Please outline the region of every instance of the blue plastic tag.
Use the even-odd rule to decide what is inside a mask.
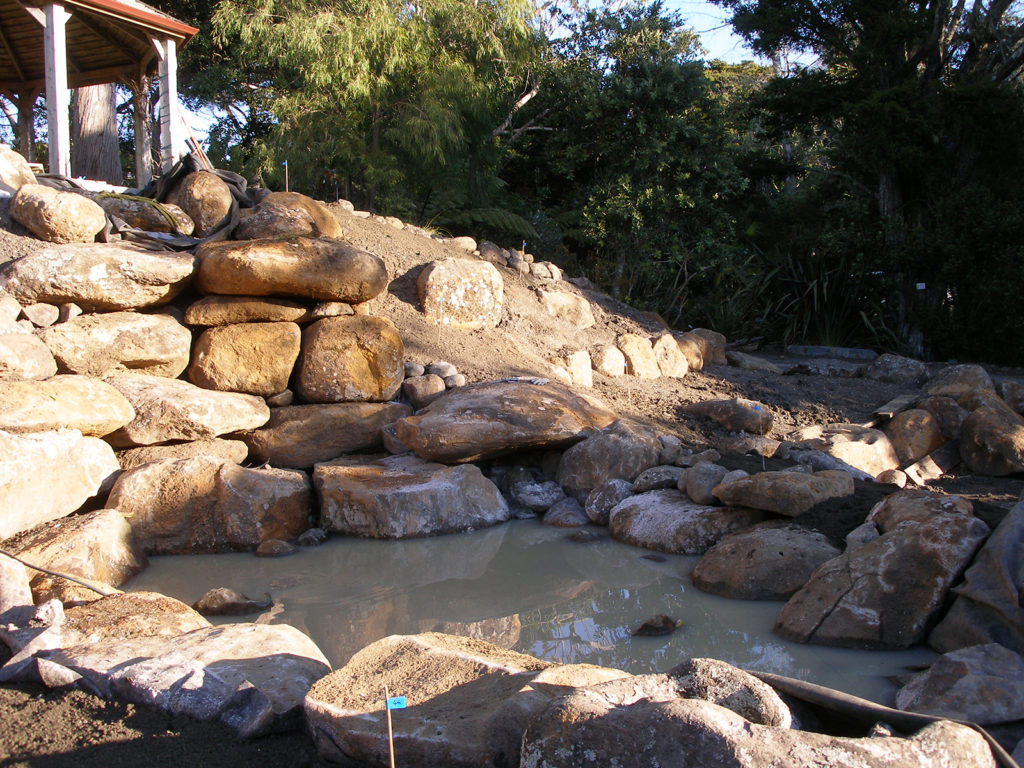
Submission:
[[[386,699],[386,706],[388,710],[406,708],[406,696],[399,696]]]

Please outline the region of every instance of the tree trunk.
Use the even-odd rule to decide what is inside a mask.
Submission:
[[[116,94],[113,84],[102,84],[73,90],[71,110],[72,116],[71,136],[72,140],[72,172],[73,176],[105,181],[119,186],[124,183],[119,150],[116,120]]]
[[[148,185],[153,177],[152,124],[151,118],[152,104],[150,93],[152,78],[147,75],[142,75],[139,80],[130,84],[133,97],[133,111],[135,146],[135,162],[136,186],[142,188]]]

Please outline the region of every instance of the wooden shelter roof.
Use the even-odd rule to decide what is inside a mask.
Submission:
[[[151,38],[173,38],[179,46],[197,33],[197,29],[137,0],[59,0],[71,15],[66,27],[67,75],[69,88],[114,81],[123,78],[137,78],[141,68],[152,69],[156,68],[156,51]],[[12,93],[41,90],[45,87],[44,33],[42,24],[35,17],[43,12],[41,0],[0,0],[0,90]]]

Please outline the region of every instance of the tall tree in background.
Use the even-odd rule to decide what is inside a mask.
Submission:
[[[114,84],[102,84],[74,89],[71,101],[71,140],[72,144],[71,163],[71,172],[73,176],[106,181],[120,186],[124,181],[116,120],[116,90]]]

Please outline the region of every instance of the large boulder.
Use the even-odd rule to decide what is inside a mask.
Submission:
[[[388,400],[396,394],[404,379],[404,345],[395,324],[388,319],[368,316],[326,317],[303,330],[301,352],[296,373],[296,389],[306,401],[320,403]]]
[[[947,396],[957,400],[966,394],[974,390],[994,390],[994,385],[990,376],[982,366],[973,364],[962,364],[946,367],[933,376],[924,387],[925,394],[931,396]]]
[[[582,439],[587,430],[604,428],[617,419],[615,414],[597,401],[555,383],[538,380],[507,380],[470,385],[451,390],[414,415],[397,420],[394,429],[399,440],[423,459],[448,463],[472,461],[530,449],[565,447]]]
[[[151,250],[140,246],[125,243],[111,244],[96,243],[80,245],[55,245],[41,249],[5,265],[0,270],[0,286],[24,304],[40,301],[56,304],[72,302],[87,311],[112,311],[147,307],[167,303],[185,288],[195,269],[196,261],[192,254]]]
[[[268,297],[228,296],[209,296],[191,303],[185,311],[184,320],[186,325],[208,327],[230,325],[240,323],[277,322],[299,322],[307,318],[310,312],[304,304],[292,300]]]
[[[616,341],[617,346],[625,357],[627,374],[645,379],[656,379],[662,374],[651,342],[647,337],[632,333],[624,333],[619,336]]]
[[[700,555],[728,534],[760,522],[762,515],[755,510],[706,506],[695,504],[679,491],[674,489],[662,489],[632,496],[617,504],[609,513],[609,530],[613,538],[627,544],[675,554]]]
[[[0,381],[31,381],[51,378],[57,371],[57,364],[47,345],[34,334],[23,330],[18,325],[8,328],[0,328]]]
[[[710,419],[731,432],[745,432],[763,436],[771,431],[774,419],[772,412],[759,402],[743,398],[730,398],[705,401],[684,406],[684,412],[700,417]]]
[[[713,364],[724,365],[728,362],[725,349],[727,341],[725,335],[709,329],[697,328],[680,335],[679,339],[693,342],[699,347],[704,365]]]
[[[829,424],[827,425],[815,425],[797,430],[789,436],[789,440],[823,452],[845,463],[874,477],[889,469],[898,469],[900,465],[899,459],[890,441],[882,431],[853,424]]]
[[[0,431],[0,516],[0,540],[76,511],[88,500],[105,490],[120,471],[114,452],[105,441],[92,437],[85,437],[76,429],[18,435]]]
[[[773,512],[791,517],[802,514],[818,503],[831,499],[852,496],[855,490],[853,478],[847,472],[840,470],[826,470],[812,473],[777,471],[762,472],[748,477],[742,477],[724,482],[713,489],[714,495],[725,504],[748,507]]]
[[[204,330],[196,341],[187,377],[196,385],[208,389],[239,392],[267,397],[275,395],[287,389],[294,365],[300,352],[301,332],[298,325],[292,322],[260,323],[253,322],[218,326]]]
[[[464,259],[446,258],[426,265],[421,271],[416,282],[418,296],[425,316],[434,323],[461,330],[474,330],[496,327],[501,319],[504,285],[500,272],[490,262]]]
[[[632,422],[618,421],[569,448],[562,456],[558,466],[557,481],[567,492],[584,502],[591,490],[611,479],[623,479],[632,482],[642,472],[659,464],[661,444],[653,430]]]
[[[344,233],[336,217],[321,203],[298,192],[272,192],[262,199],[256,207],[241,212],[239,224],[232,235],[237,240],[252,240],[264,238],[295,236],[304,236],[316,238],[341,238]]]
[[[187,175],[172,193],[168,201],[180,207],[191,218],[195,225],[194,236],[203,239],[230,222],[233,199],[230,187],[214,173],[206,171],[199,171]]]
[[[583,330],[594,326],[596,321],[589,301],[582,295],[552,288],[540,287],[537,291],[537,295],[546,312],[551,316],[571,324],[578,329]]]
[[[889,495],[875,505],[866,520],[877,527],[880,532],[885,533],[895,529],[902,522],[926,522],[937,515],[946,514],[973,515],[973,504],[962,496],[942,494],[922,489],[905,489]]]
[[[729,598],[749,600],[786,600],[806,584],[818,567],[840,554],[840,550],[832,545],[825,536],[818,532],[801,526],[767,523],[725,536],[706,552],[690,575],[694,585],[703,591]]]
[[[19,537],[12,549],[13,554],[37,566],[92,582],[97,582],[115,587],[120,586],[146,566],[145,556],[134,540],[131,527],[120,513],[112,509],[102,509],[82,515],[74,515],[49,522]],[[50,599],[58,599],[65,603],[96,600],[98,594],[66,579],[40,571],[32,571],[30,583],[35,604],[41,604]]]
[[[191,331],[169,315],[128,312],[113,312],[102,314],[81,315],[41,331],[41,337],[54,356],[61,371],[99,377],[104,377],[127,372],[174,378],[184,371],[189,361],[192,339]]]
[[[927,410],[915,408],[903,411],[895,415],[885,427],[884,431],[892,444],[901,466],[907,466],[916,462],[935,451],[945,443],[939,421]]]
[[[1024,605],[1019,597],[1024,593],[1024,548],[1019,545],[1024,539],[1024,502],[1020,502],[1009,511],[983,546],[964,575],[963,582],[953,589],[956,598],[945,616],[929,635],[928,644],[939,652],[946,652],[969,646],[997,642],[1020,654],[1024,654]]]
[[[381,429],[400,418],[411,415],[412,411],[408,405],[394,403],[338,403],[289,406],[272,409],[269,421],[261,428],[241,433],[239,437],[249,448],[254,462],[269,463],[274,466],[307,469],[318,463],[328,461],[353,452],[378,449],[382,446]]]
[[[611,683],[572,691],[556,701],[539,717],[533,719],[523,738],[521,768],[590,768],[596,764],[639,766],[684,766],[688,768],[765,768],[769,766],[836,766],[864,768],[941,768],[954,765],[976,768],[995,768],[995,762],[985,739],[971,727],[946,721],[930,724],[907,739],[891,736],[852,738],[757,724],[723,706],[696,698],[636,695],[628,685]]]
[[[169,203],[159,203],[152,199],[129,196],[101,196],[97,201],[107,214],[121,219],[131,227],[149,232],[174,233],[187,236],[192,235],[195,229],[195,223],[179,206]]]
[[[103,437],[135,419],[135,412],[129,401],[117,390],[101,380],[78,375],[59,375],[45,381],[37,382],[0,382],[0,430],[16,433],[48,431],[62,429],[76,429],[86,436]]]
[[[961,431],[960,456],[974,473],[993,476],[1003,476],[1024,471],[1024,419],[1007,408],[995,408],[984,406],[974,411],[964,420]]]
[[[343,241],[297,237],[286,239],[268,239],[234,242],[207,243],[197,248],[196,255],[199,261],[196,285],[205,293],[250,296],[279,296],[356,303],[365,302],[381,293],[387,285],[388,277],[384,263],[379,257]]]
[[[687,374],[689,370],[688,360],[681,350],[678,343],[671,334],[666,333],[657,338],[653,343],[652,348],[662,377],[681,378]]]
[[[407,708],[393,713],[394,739],[403,764],[474,768],[485,765],[497,768],[512,768],[519,765],[520,742],[529,722],[560,694],[572,688],[630,676],[622,671],[587,665],[557,665],[470,638],[430,633],[418,635],[385,637],[361,650],[344,667],[314,683],[305,699],[305,713],[319,753],[328,761],[383,767],[388,765],[388,729],[382,699],[386,685],[391,695],[405,695]]]
[[[944,654],[934,661],[928,669],[912,676],[896,694],[896,705],[899,709],[988,725],[1024,720],[1024,657],[995,642],[961,649]]]
[[[92,242],[106,224],[104,211],[99,205],[83,195],[38,184],[23,184],[12,197],[10,207],[11,218],[21,224],[41,239],[55,243]]]
[[[861,372],[865,377],[885,382],[900,384],[919,384],[927,379],[928,371],[927,366],[922,361],[884,352],[863,368]]]
[[[905,522],[880,537],[825,563],[813,576],[806,586],[794,595],[783,608],[774,627],[777,634],[790,640],[828,645],[873,649],[905,648],[923,641],[928,630],[945,604],[950,588],[959,578],[990,529],[976,517],[960,514],[939,514],[924,522]]]
[[[11,195],[25,184],[36,184],[36,178],[27,161],[23,156],[6,145],[0,143],[0,197],[4,193]]]
[[[316,465],[313,475],[314,483],[321,502],[321,526],[329,531],[372,538],[405,538],[457,532],[480,528],[507,521],[510,516],[508,505],[495,485],[474,465],[451,467],[424,461],[408,454],[377,459],[346,458]]]
[[[140,466],[121,475],[115,483],[107,502],[109,507],[116,509],[127,519],[140,546],[149,554],[178,554],[253,549],[267,539],[293,539],[306,529],[312,498],[309,478],[300,471],[269,468],[245,469],[232,462],[209,457],[188,459],[164,459]]]
[[[261,427],[269,419],[270,410],[262,398],[252,395],[205,390],[182,380],[136,374],[122,374],[106,380],[124,395],[136,410],[136,418],[109,437],[111,444],[120,447],[158,444],[172,441],[206,439],[233,432]]]
[[[673,335],[681,352],[687,360],[689,371],[700,371],[704,365],[704,352],[707,347],[706,342],[701,344],[701,340],[695,337],[691,334],[686,334],[674,333]]]

